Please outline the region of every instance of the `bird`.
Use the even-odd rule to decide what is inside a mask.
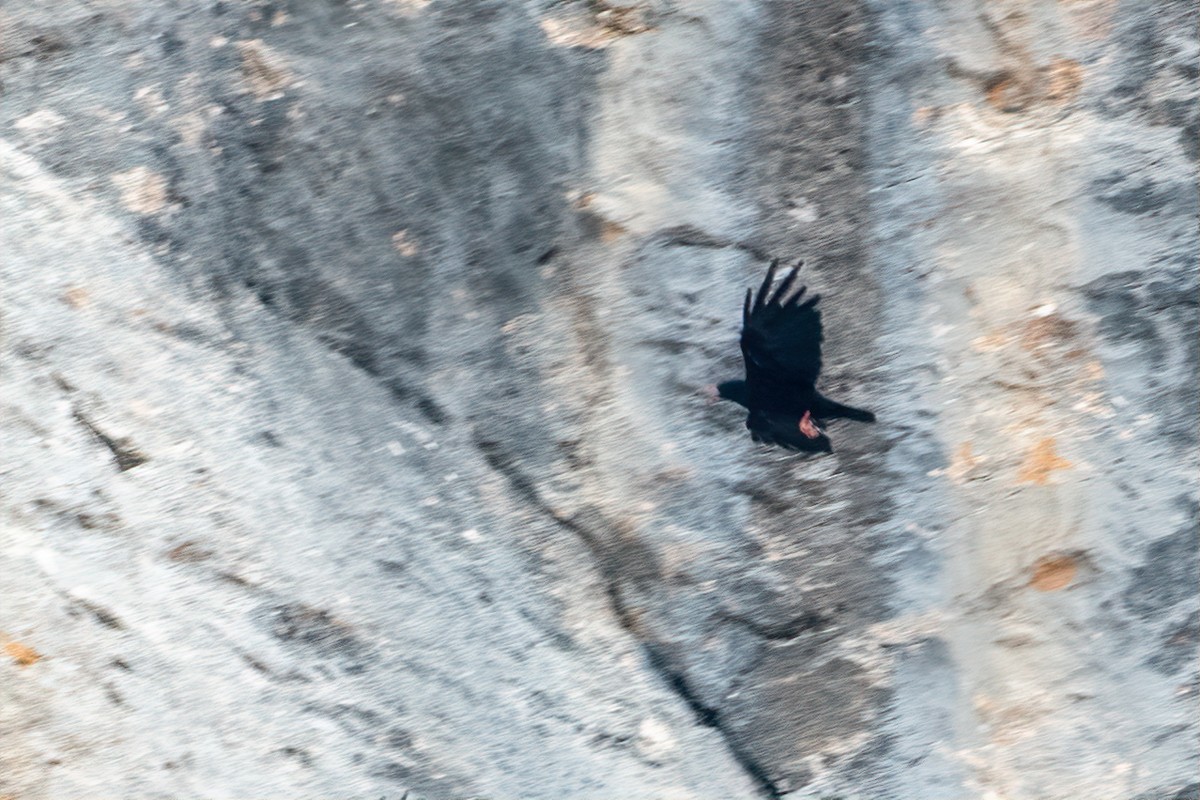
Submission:
[[[806,287],[802,285],[792,294],[804,261],[798,262],[777,286],[773,286],[780,259],[773,259],[757,294],[748,288],[744,300],[740,344],[745,366],[746,379],[725,381],[709,389],[710,398],[734,401],[748,410],[746,425],[754,441],[798,451],[832,454],[832,444],[824,429],[826,420],[842,418],[868,423],[876,422],[872,412],[839,403],[823,396],[815,387],[821,368],[822,321],[817,305],[821,295],[814,294],[805,299]]]

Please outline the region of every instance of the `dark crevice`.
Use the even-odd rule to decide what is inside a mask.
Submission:
[[[449,421],[448,415],[437,402],[427,395],[422,394],[416,396],[415,404],[418,409],[427,420],[437,426],[445,426]]]
[[[344,352],[349,358],[352,364],[366,374],[382,382],[396,400],[413,404],[417,410],[428,422],[439,427],[445,427],[450,421],[450,415],[431,395],[423,391],[418,387],[402,383],[399,378],[385,378],[376,365],[373,357],[355,357],[354,353]],[[357,347],[354,352],[360,352]]]
[[[347,358],[354,367],[383,383],[396,399],[403,402],[411,402],[426,420],[440,428],[450,422],[450,415],[432,396],[415,387],[403,384],[399,378],[386,378],[376,363],[375,354],[366,347],[356,342],[350,344],[340,343],[327,336],[318,333],[315,338],[325,348]],[[242,284],[256,296],[262,305],[271,313],[304,328],[301,322],[287,317],[279,308],[272,290],[251,279],[245,279]]]
[[[641,642],[652,668],[666,679],[676,693],[690,708],[699,724],[712,728],[720,733],[735,760],[752,779],[759,788],[763,797],[778,800],[784,794],[775,783],[767,770],[754,756],[743,749],[725,726],[719,710],[704,703],[689,686],[683,674],[671,666],[669,658],[660,653],[650,644]],[[629,631],[636,637],[636,633]]]
[[[719,732],[734,759],[759,788],[762,797],[776,800],[784,794],[771,778],[767,768],[739,744],[736,736],[723,721],[719,710],[704,703],[690,687],[684,674],[672,665],[670,657],[644,638],[634,616],[626,606],[621,593],[621,578],[613,571],[603,538],[588,526],[557,512],[543,500],[533,480],[523,472],[501,443],[477,436],[472,441],[489,466],[506,480],[518,497],[539,513],[577,536],[591,552],[604,582],[605,590],[618,623],[642,648],[652,669],[658,673],[691,710],[699,724]],[[774,635],[792,630],[789,623],[786,630],[757,626],[765,638],[795,638]],[[807,631],[809,627],[807,615],[796,623]],[[756,626],[743,620],[737,620],[754,630]]]
[[[92,617],[96,622],[109,629],[121,631],[126,630],[126,626],[118,616],[110,610],[100,605],[65,592],[59,591],[60,596],[67,600],[67,611],[70,616],[79,616],[84,613]]]
[[[116,438],[107,434],[88,417],[78,404],[72,406],[72,417],[94,438],[108,449],[113,456],[119,470],[125,471],[149,461],[149,457],[134,447],[128,438]],[[80,391],[62,375],[54,372],[52,379],[58,387],[69,395],[75,396]]]
[[[770,260],[769,254],[755,243],[739,240],[731,240],[714,236],[694,226],[682,225],[657,231],[649,241],[662,246],[678,246],[716,249],[735,248],[749,253],[760,261]]]
[[[114,459],[119,471],[126,471],[147,462],[149,458],[134,447],[128,438],[115,438],[107,434],[79,410],[75,409],[72,416],[99,442],[109,450]]]
[[[830,619],[815,612],[809,611],[783,623],[775,624],[764,624],[736,615],[725,613],[718,615],[720,619],[743,626],[760,639],[771,641],[791,641],[805,634],[818,632],[828,628],[831,623]]]

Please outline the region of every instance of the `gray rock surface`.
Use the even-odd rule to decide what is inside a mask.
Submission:
[[[0,369],[0,796],[27,798],[161,797],[1182,798],[1197,795],[1198,574],[1197,18],[1192,4],[1097,1],[996,3],[449,0],[134,2],[4,3],[0,24],[0,289],[3,305]],[[771,255],[808,259],[807,281],[826,298],[825,388],[879,413],[879,424],[834,426],[835,455],[810,459],[755,446],[734,407],[706,405],[699,387],[738,374],[738,303]]]

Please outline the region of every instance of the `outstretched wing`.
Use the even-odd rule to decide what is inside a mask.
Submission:
[[[776,392],[807,392],[813,389],[821,368],[821,352],[822,330],[820,314],[816,307],[821,296],[814,295],[805,300],[806,287],[802,286],[791,294],[803,262],[798,263],[772,292],[772,286],[778,264],[777,258],[771,264],[757,295],[747,289],[744,307],[741,343],[751,395]]]

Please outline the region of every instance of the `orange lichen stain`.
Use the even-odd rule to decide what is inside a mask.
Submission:
[[[1083,69],[1077,61],[1064,58],[1055,58],[1047,65],[1034,70],[1026,69],[1019,72],[1006,71],[995,76],[983,86],[988,103],[1000,112],[1011,113],[1024,111],[1032,107],[1048,104],[1064,105],[1077,98],[1083,83]]]
[[[166,552],[166,558],[177,563],[198,563],[207,560],[213,556],[212,552],[198,545],[192,541],[186,541],[177,545]]]
[[[292,76],[281,58],[260,39],[238,41],[237,47],[241,60],[241,70],[246,83],[258,100],[274,99],[282,95],[284,89],[289,87],[293,82]]]
[[[1026,457],[1018,477],[1019,482],[1046,485],[1052,472],[1072,468],[1072,463],[1058,455],[1055,446],[1055,440],[1051,437],[1047,437],[1038,442]]]
[[[614,35],[631,35],[654,30],[645,18],[645,10],[636,6],[622,7],[602,1],[593,5],[599,6],[596,16],[596,21]]]
[[[980,459],[974,455],[972,443],[968,441],[962,443],[955,452],[945,473],[953,483],[960,484],[965,483],[970,477],[972,470],[980,463]]]
[[[923,106],[916,109],[913,113],[911,118],[914,125],[918,127],[924,127],[938,120],[942,113],[942,108],[933,106]]]
[[[1082,38],[1091,41],[1097,41],[1107,39],[1111,36],[1113,15],[1119,0],[1059,0],[1059,4],[1077,34]]]
[[[606,220],[602,225],[601,234],[601,240],[605,243],[611,243],[617,240],[626,233],[626,229],[618,223]]]
[[[984,697],[976,700],[975,705],[976,711],[987,727],[991,742],[997,745],[1009,745],[1027,738],[1032,735],[1039,720],[1047,714],[1048,710],[1036,701],[1016,703],[1005,703]]]
[[[1010,73],[1004,73],[989,82],[985,88],[986,98],[989,104],[1001,112],[1011,113],[1023,110],[1030,104],[1030,93],[1027,84]]]
[[[1035,353],[1053,344],[1065,342],[1073,339],[1076,335],[1077,323],[1059,314],[1051,312],[1045,315],[1036,317],[1024,324],[1021,333],[1020,344],[1026,350]]]
[[[1089,356],[1089,351],[1083,348],[1073,348],[1064,352],[1064,358],[1073,361],[1079,361]]]
[[[90,305],[90,299],[89,294],[85,288],[74,286],[67,289],[63,294],[62,298],[65,303],[75,309],[80,309]]]
[[[35,663],[41,659],[41,655],[33,649],[27,646],[14,641],[8,641],[2,646],[5,652],[19,667],[27,667]]]
[[[1068,103],[1079,94],[1083,81],[1083,69],[1078,62],[1070,59],[1056,58],[1045,70],[1047,83],[1046,90],[1046,96],[1050,101],[1060,104]]]
[[[974,350],[978,352],[993,352],[1001,350],[1011,341],[1009,336],[1002,332],[992,332],[976,338],[972,340],[971,345]]]
[[[1071,584],[1077,574],[1077,565],[1075,559],[1066,555],[1048,555],[1039,559],[1033,566],[1033,572],[1028,585],[1038,591],[1049,592],[1061,590]]]

